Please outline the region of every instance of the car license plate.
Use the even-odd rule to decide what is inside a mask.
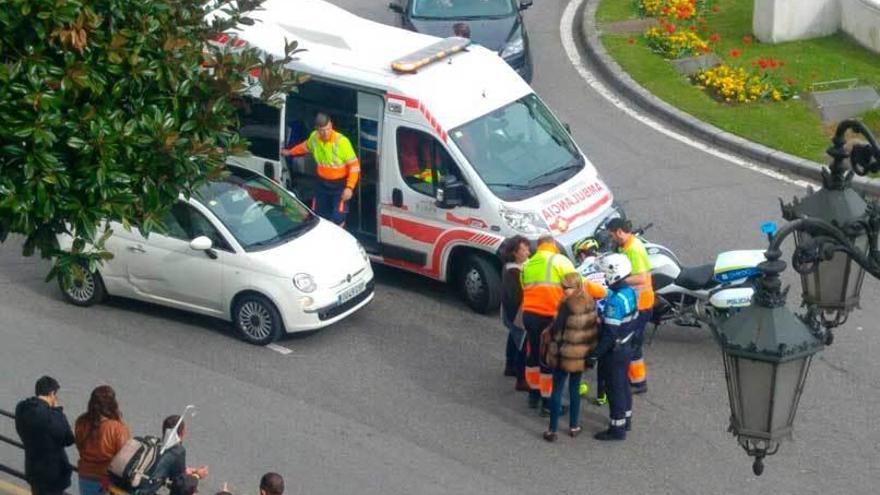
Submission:
[[[342,304],[348,301],[364,291],[365,287],[365,283],[361,282],[346,289],[338,294],[338,304]]]

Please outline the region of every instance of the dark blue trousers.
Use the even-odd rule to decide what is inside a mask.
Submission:
[[[626,418],[631,415],[632,405],[632,394],[629,381],[628,370],[633,350],[630,344],[618,345],[617,347],[599,360],[598,373],[604,381],[608,398],[612,427],[623,426]]]
[[[329,181],[319,180],[316,186],[311,207],[317,215],[339,225],[344,226],[348,210],[348,202],[342,200],[342,195],[345,188],[345,181]]]

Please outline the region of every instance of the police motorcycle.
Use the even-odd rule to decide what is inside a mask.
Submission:
[[[646,239],[643,233],[653,225],[648,224],[634,230],[634,234],[644,243],[650,263],[655,301],[653,312],[654,330],[663,323],[671,321],[680,326],[699,327],[728,312],[750,305],[754,289],[753,281],[761,275],[757,265],[765,260],[764,250],[736,250],[723,252],[717,255],[714,263],[690,267],[684,266],[669,248]],[[607,252],[613,250],[612,241],[608,232],[600,229],[593,235],[600,252]],[[587,257],[577,266],[582,275],[591,278],[598,270],[595,266],[595,258]]]

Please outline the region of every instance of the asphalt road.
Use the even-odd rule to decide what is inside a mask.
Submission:
[[[761,478],[751,476],[750,461],[726,432],[728,410],[720,355],[706,331],[665,327],[648,350],[650,393],[636,398],[634,430],[626,442],[609,445],[593,441],[590,434],[604,427],[605,411],[589,404],[582,415],[587,432],[575,441],[563,435],[555,445],[540,440],[547,420],[537,417],[502,374],[504,334],[496,318],[469,313],[445,286],[389,269],[379,268],[376,301],[352,318],[321,332],[280,342],[294,352],[286,355],[238,342],[221,322],[140,303],[116,300],[88,310],[65,305],[55,285],[41,282],[47,267],[36,259],[23,259],[15,239],[0,247],[0,407],[11,409],[42,373],[62,380],[62,399],[71,418],[83,411],[90,389],[101,382],[115,386],[126,419],[136,434],[156,434],[162,417],[193,403],[199,407],[186,440],[191,464],[209,464],[212,472],[201,493],[212,493],[226,480],[234,493],[255,493],[260,474],[271,469],[284,474],[291,494],[596,493],[706,494],[711,493],[875,494],[880,472],[880,428],[878,422],[880,370],[872,356],[878,352],[878,283],[867,281],[862,306],[814,365],[802,400],[793,442],[784,444]],[[572,128],[577,139],[636,220],[655,222],[651,236],[673,248],[687,263],[709,262],[719,250],[763,246],[759,224],[779,217],[776,199],[803,193],[797,188],[726,162],[660,134],[631,119],[587,87],[566,58],[560,43],[559,24],[565,0],[542,0],[526,13],[535,57],[535,89]],[[394,22],[383,1],[341,0],[337,3],[375,20]],[[15,464],[18,453],[2,446],[0,461]],[[0,432],[11,433],[11,425],[3,421]]]

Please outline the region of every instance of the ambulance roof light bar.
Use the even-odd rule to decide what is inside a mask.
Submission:
[[[416,73],[418,69],[434,62],[441,60],[465,49],[471,43],[470,39],[458,37],[450,37],[428,46],[392,62],[391,67],[395,72],[409,74]]]

